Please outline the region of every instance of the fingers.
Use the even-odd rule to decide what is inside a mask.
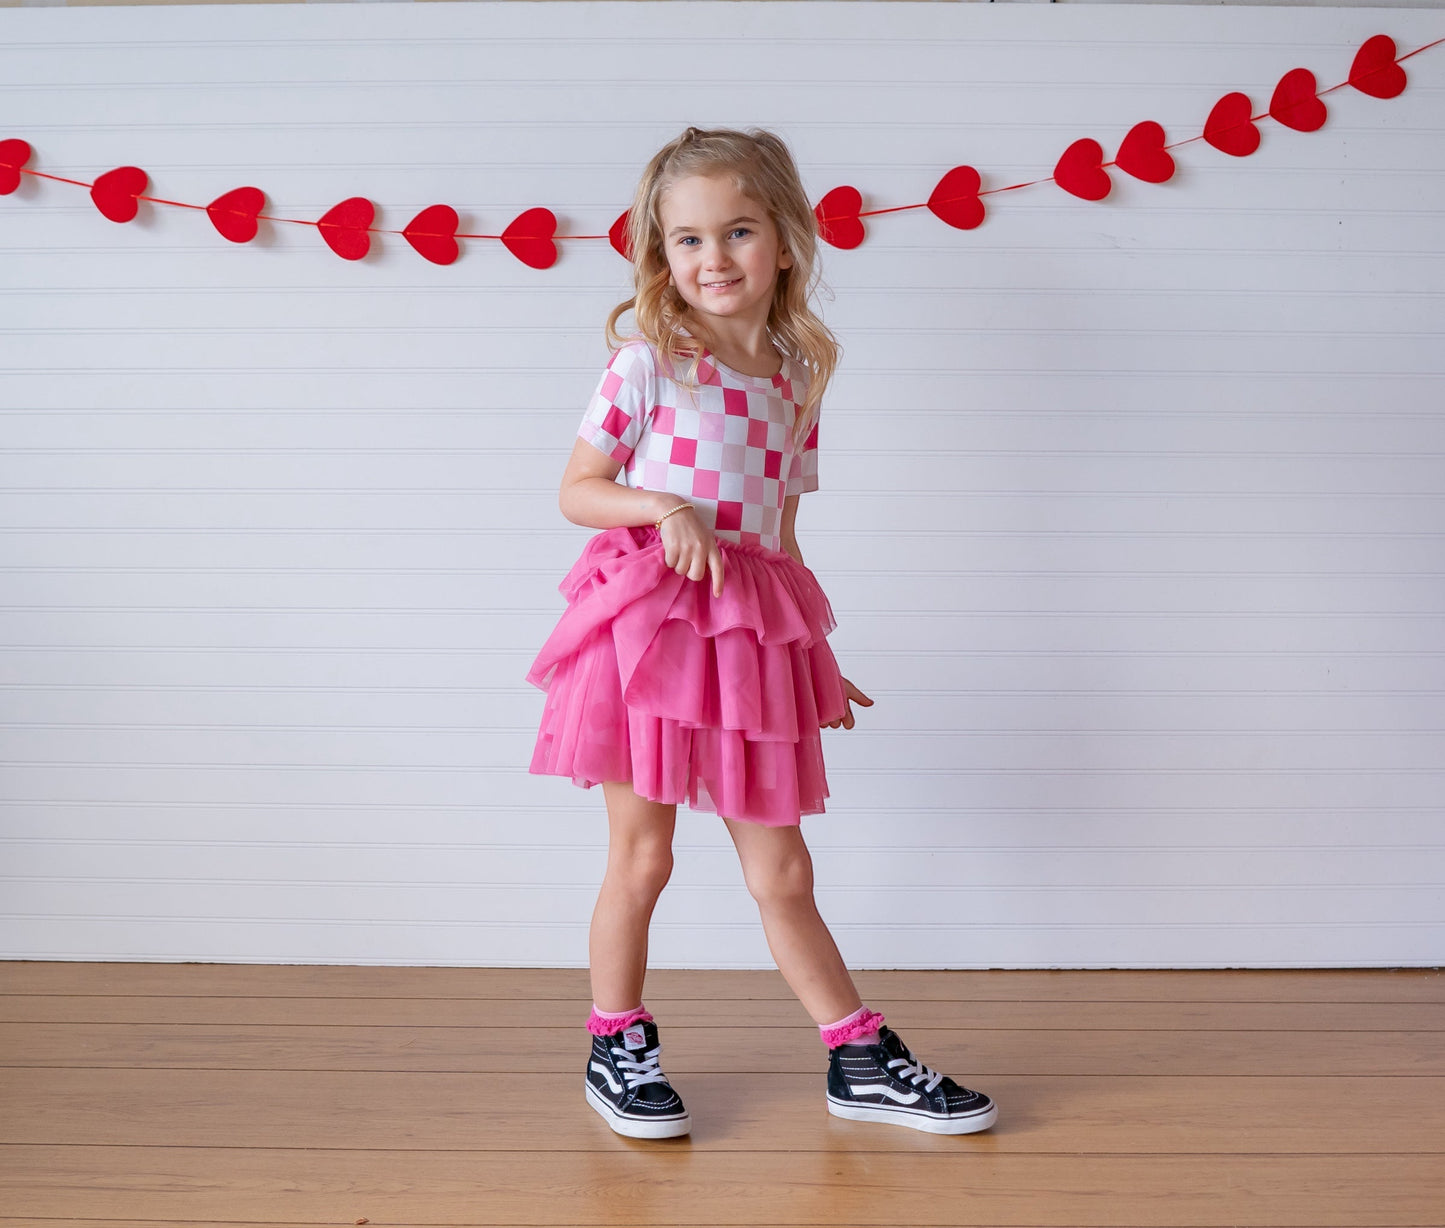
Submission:
[[[724,579],[725,561],[723,555],[715,540],[708,553],[707,564],[712,577],[712,595],[716,598],[721,597]]]
[[[725,567],[725,558],[713,533],[696,516],[695,512],[688,510],[669,517],[663,524],[664,563],[668,568],[691,580],[700,582],[710,575],[712,592],[715,597],[721,597]]]
[[[851,704],[856,703],[864,707],[869,707],[873,706],[874,701],[862,692],[847,679],[840,675],[840,679],[843,685],[845,693],[845,711],[843,716],[833,721],[827,723],[827,727],[835,729],[841,727],[850,731],[854,726],[855,720]]]

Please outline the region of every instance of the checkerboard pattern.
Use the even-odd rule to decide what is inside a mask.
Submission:
[[[724,539],[779,550],[782,506],[787,496],[817,489],[817,427],[812,429],[801,451],[795,453],[791,429],[806,391],[806,369],[786,357],[780,372],[771,378],[752,377],[724,367],[705,353],[698,365],[696,386],[687,382],[686,371],[668,372],[650,343],[634,339],[614,354],[585,413],[578,436],[623,464],[626,484],[634,489],[667,490],[692,502]]]

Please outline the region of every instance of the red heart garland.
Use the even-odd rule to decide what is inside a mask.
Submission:
[[[1232,92],[1219,100],[1211,111],[1205,125],[1203,135],[1208,143],[1223,152],[1238,157],[1248,156],[1259,148],[1261,134],[1252,121],[1252,102],[1245,93]]]
[[[94,181],[90,193],[93,201],[101,213],[110,220],[123,223],[132,220],[140,210],[138,198],[145,190],[148,183],[148,174],[138,167],[126,166],[114,169],[103,174]]]
[[[981,178],[975,168],[960,165],[948,171],[935,188],[927,203],[929,210],[950,226],[966,230],[976,228],[984,222],[985,208],[980,198]]]
[[[1174,160],[1165,148],[1165,131],[1156,121],[1143,121],[1132,127],[1121,144],[1115,158],[1115,163],[1119,168],[1135,178],[1152,183],[1163,183],[1171,179],[1176,169]]]
[[[248,242],[255,237],[258,231],[257,216],[265,206],[265,195],[260,189],[248,186],[238,188],[224,194],[207,206],[207,213],[218,232],[227,240],[238,243]]]
[[[19,139],[8,139],[0,142],[0,194],[11,194],[18,188],[21,180],[21,171],[32,155],[32,147],[26,142]]]
[[[1354,59],[1349,74],[1349,84],[1367,95],[1381,99],[1395,98],[1406,89],[1407,79],[1404,69],[1396,62],[1397,54],[1396,44],[1389,36],[1381,34],[1368,39],[1361,47]]]
[[[1272,117],[1285,126],[1297,131],[1310,132],[1318,130],[1326,122],[1328,114],[1325,104],[1318,96],[1318,85],[1312,72],[1301,67],[1288,71],[1278,84],[1271,99],[1269,112]]]
[[[556,262],[558,254],[554,239],[557,221],[552,211],[544,208],[532,208],[517,217],[503,232],[502,241],[511,253],[531,268],[548,269]]]
[[[375,216],[374,204],[365,198],[353,197],[342,201],[327,212],[317,224],[321,236],[334,253],[348,260],[358,260],[367,255],[371,242],[369,228]]]
[[[623,212],[613,224],[608,233],[608,237],[612,247],[627,260],[631,260],[631,247],[629,229],[630,210]]]
[[[1073,143],[1060,158],[1054,172],[1055,181],[1061,188],[1082,199],[1096,201],[1106,198],[1111,190],[1111,181],[1106,171],[1102,168],[1103,152],[1099,143],[1091,138],[1083,138]]]
[[[404,230],[403,235],[415,250],[426,259],[440,265],[449,265],[459,258],[460,248],[455,236],[460,223],[459,215],[450,205],[438,204],[426,208],[416,215]]]
[[[829,191],[818,203],[814,211],[819,228],[820,237],[832,246],[842,249],[857,248],[865,239],[865,227],[859,215],[862,211],[862,197],[858,189],[850,186],[840,186]]]

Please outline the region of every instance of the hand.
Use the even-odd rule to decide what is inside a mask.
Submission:
[[[694,581],[700,581],[710,573],[712,578],[712,595],[720,598],[723,585],[725,560],[713,532],[694,509],[690,508],[668,516],[662,522],[661,529],[665,562],[668,567]]]
[[[837,720],[827,723],[827,727],[834,728],[841,726],[846,729],[852,729],[855,723],[851,704],[856,703],[864,707],[869,707],[873,705],[874,701],[859,690],[847,678],[842,678],[846,696],[845,715]]]

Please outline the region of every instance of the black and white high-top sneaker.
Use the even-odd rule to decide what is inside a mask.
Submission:
[[[998,1109],[987,1095],[961,1087],[951,1079],[931,1070],[913,1056],[896,1033],[885,1026],[880,1028],[880,1044],[845,1044],[831,1050],[828,1074],[827,1106],[830,1114],[847,1119],[895,1124],[935,1134],[962,1134],[985,1130],[995,1123]]]
[[[590,1104],[616,1133],[635,1138],[668,1138],[689,1134],[691,1117],[659,1066],[661,1047],[655,1023],[642,1020],[608,1036],[593,1036],[592,1049],[585,1077],[586,1095]]]

